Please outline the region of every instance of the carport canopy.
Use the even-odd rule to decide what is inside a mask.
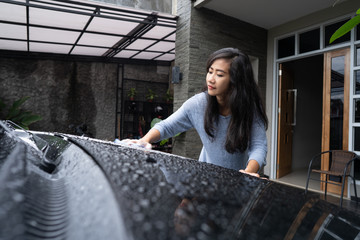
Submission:
[[[137,59],[163,61],[173,61],[175,58],[176,16],[157,12],[153,12],[121,7],[114,5],[85,1],[24,0],[0,0],[0,50],[5,50],[27,52],[40,52],[79,56],[89,56],[109,58]]]

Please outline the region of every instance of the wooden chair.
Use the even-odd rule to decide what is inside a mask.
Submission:
[[[341,186],[340,208],[342,206],[343,198],[345,183],[345,179],[350,176],[353,180],[354,189],[356,201],[358,201],[357,195],[355,178],[351,174],[351,169],[352,165],[351,165],[354,161],[358,159],[356,154],[350,151],[340,150],[328,150],[330,151],[325,151],[318,154],[313,157],[310,162],[308,169],[307,181],[306,183],[305,194],[307,194],[309,181],[310,179],[322,182],[325,182],[325,198],[327,193],[327,183]],[[325,170],[315,169],[314,168],[313,164],[327,153],[329,156],[329,170]],[[321,174],[325,174],[325,180],[318,179],[312,178],[310,176],[312,172],[320,173]],[[342,179],[338,183],[333,181],[329,182],[329,176],[334,176]]]

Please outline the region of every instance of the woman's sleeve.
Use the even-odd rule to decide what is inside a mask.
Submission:
[[[248,151],[250,161],[251,159],[255,160],[259,163],[260,167],[260,169],[264,166],[266,165],[267,144],[267,140],[265,127],[262,121],[258,119],[255,119],[253,124],[252,126],[250,143],[249,144],[249,153]]]
[[[184,132],[194,127],[191,121],[190,111],[192,108],[192,101],[187,100],[179,109],[167,118],[164,120],[156,124],[153,128],[157,129],[160,133],[160,140],[161,140],[172,137],[177,134],[180,133]]]

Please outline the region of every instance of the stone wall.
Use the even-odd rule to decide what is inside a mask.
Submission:
[[[233,47],[238,48],[246,53],[259,60],[259,65],[258,80],[263,99],[265,100],[266,78],[267,31],[266,30],[231,17],[204,8],[196,9],[192,7],[192,2],[190,1],[177,1],[177,10],[178,18],[176,45],[176,56],[175,65],[180,66],[180,69],[183,74],[183,79],[181,83],[174,86],[174,110],[179,108],[184,101],[195,94],[200,92],[205,83],[206,69],[206,63],[208,56],[214,51],[226,47]],[[198,158],[202,145],[200,139],[195,131],[190,131],[176,138],[173,153],[192,158]]]
[[[50,131],[74,133],[69,126],[78,126],[82,124],[86,124],[88,128],[88,133],[99,138],[109,138],[114,135],[116,83],[117,77],[117,64],[111,64],[91,62],[58,61],[52,60],[17,58],[0,58],[0,85],[1,87],[0,98],[4,100],[7,105],[20,98],[26,96],[31,97],[24,103],[23,108],[41,116],[42,120],[29,126],[33,130]]]
[[[121,65],[114,63],[100,62],[51,60],[31,58],[21,58],[1,57],[0,62],[0,97],[8,107],[15,101],[25,96],[31,97],[23,104],[22,108],[33,113],[41,116],[42,120],[29,126],[31,130],[57,132],[77,134],[71,126],[87,125],[87,133],[95,138],[113,140],[115,135],[116,109],[116,98],[118,75],[121,80]],[[139,79],[151,81],[162,81],[164,86],[161,92],[166,92],[169,75],[169,66],[123,64],[124,76],[130,79]],[[145,96],[147,88],[139,89],[139,96]],[[151,82],[149,86],[155,86]],[[124,90],[124,98],[127,92]]]

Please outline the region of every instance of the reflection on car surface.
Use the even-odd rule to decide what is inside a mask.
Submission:
[[[94,139],[56,133],[29,132],[15,129],[3,121],[0,125],[0,239],[202,239],[355,239],[360,236],[360,216],[322,200],[318,194],[312,192],[305,198],[303,190],[242,174],[236,171],[178,156],[153,150],[147,151]]]

